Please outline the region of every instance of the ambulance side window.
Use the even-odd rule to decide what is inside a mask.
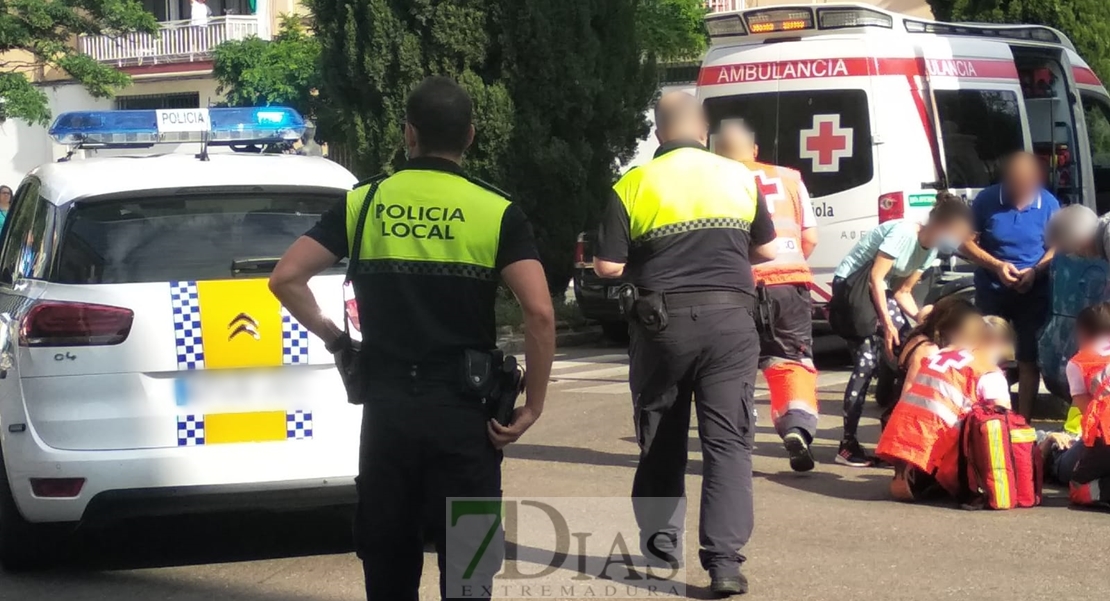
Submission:
[[[983,188],[998,181],[998,162],[1005,156],[1024,147],[1018,95],[1008,91],[966,90],[938,90],[934,91],[941,130],[941,143],[945,158],[949,185],[953,188]]]
[[[1091,155],[1096,197],[1095,201],[1097,213],[1101,214],[1110,211],[1110,104],[1106,97],[1094,93],[1083,91],[1081,95],[1084,110]]]

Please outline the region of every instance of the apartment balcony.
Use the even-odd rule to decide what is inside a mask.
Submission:
[[[229,15],[209,18],[207,25],[195,26],[188,20],[162,22],[160,31],[156,34],[132,33],[115,36],[80,36],[78,43],[81,51],[99,61],[122,67],[193,62],[209,60],[213,49],[223,42],[244,39],[251,36],[268,37],[260,26],[260,18],[256,15]]]

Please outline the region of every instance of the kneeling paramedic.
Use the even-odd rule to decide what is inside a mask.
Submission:
[[[722,124],[715,141],[715,152],[740,162],[754,173],[774,223],[778,256],[772,261],[754,265],[754,272],[759,302],[757,316],[761,342],[760,367],[769,386],[772,421],[789,455],[792,469],[799,472],[813,470],[815,463],[809,447],[815,435],[819,412],[817,397],[817,372],[813,362],[812,307],[810,292],[813,276],[806,261],[818,243],[815,214],[800,173],[791,169],[757,162],[758,149],[754,132],[741,122],[732,121]]]
[[[641,452],[632,492],[643,552],[648,559],[673,566],[682,556],[682,508],[692,399],[697,415],[704,460],[699,538],[701,563],[711,576],[711,589],[718,594],[746,593],[748,583],[740,571],[741,551],[753,529],[752,483],[753,401],[758,356],[751,351],[759,345],[754,318],[755,295],[751,259],[774,259],[774,228],[764,203],[760,200],[753,174],[741,164],[706,151],[708,124],[697,99],[683,91],[663,95],[655,111],[660,147],[652,161],[629,172],[617,183],[600,228],[594,266],[600,277],[624,277],[620,295],[623,311],[631,317],[630,378],[636,433]]]
[[[1110,504],[1110,303],[1101,303],[1082,310],[1076,318],[1076,340],[1080,349],[1067,365],[1066,372],[1073,403],[1083,414],[1081,430],[1081,448],[1075,451],[1078,455],[1069,483],[1071,501],[1077,505],[1105,507]]]
[[[336,356],[351,402],[363,404],[356,532],[357,551],[364,567],[368,601],[417,601],[426,537],[434,540],[440,564],[440,588],[443,598],[490,598],[493,575],[499,570],[503,550],[500,533],[472,575],[463,574],[482,540],[452,541],[448,555],[445,522],[448,498],[480,497],[500,508],[502,447],[517,440],[541,415],[554,351],[554,312],[531,230],[523,212],[499,191],[462,175],[461,156],[473,140],[472,103],[465,91],[449,78],[429,77],[408,97],[404,138],[409,161],[396,174],[362,183],[290,248],[271,275],[271,289],[296,319],[325,341]],[[511,410],[521,375],[495,348],[494,306],[499,279],[505,282],[522,304],[526,329],[526,405]],[[348,332],[322,315],[308,281],[347,255],[362,337],[361,345],[352,342]]]

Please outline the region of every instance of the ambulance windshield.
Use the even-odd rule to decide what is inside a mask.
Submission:
[[[722,120],[742,119],[755,131],[760,161],[790,167],[800,171],[812,197],[819,197],[843,192],[869,183],[874,177],[871,128],[867,95],[863,90],[844,89],[751,94],[706,99],[705,104],[714,132]]]
[[[319,193],[213,193],[182,196],[169,192],[119,200],[94,201],[77,205],[67,216],[52,281],[71,284],[100,284],[222,279],[233,278],[232,267],[236,261],[262,257],[280,257],[288,246],[316,223],[322,212],[336,203],[342,196]],[[263,270],[249,275],[267,275]]]

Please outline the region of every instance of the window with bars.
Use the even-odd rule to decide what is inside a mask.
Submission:
[[[116,109],[121,110],[144,110],[200,108],[200,92],[187,92],[183,93],[148,95],[116,96]]]

